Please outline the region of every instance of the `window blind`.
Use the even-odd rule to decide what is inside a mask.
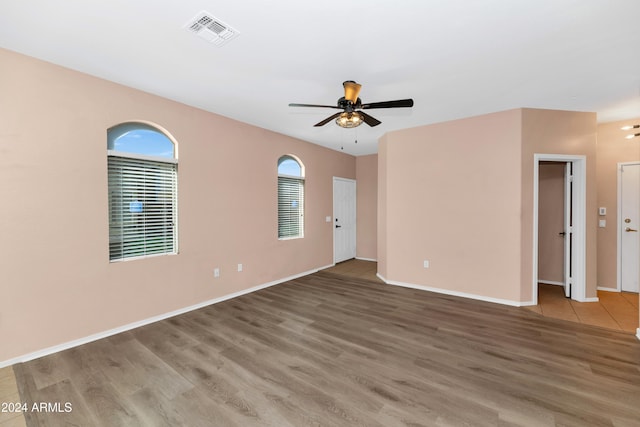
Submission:
[[[177,164],[172,163],[109,155],[108,160],[109,215],[109,255],[111,261],[157,254],[176,253],[177,189]]]
[[[285,238],[302,237],[304,228],[303,216],[304,208],[304,179],[280,176],[278,178],[278,238]]]

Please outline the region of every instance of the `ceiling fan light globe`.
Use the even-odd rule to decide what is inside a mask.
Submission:
[[[361,125],[363,121],[363,117],[357,112],[343,112],[336,120],[336,124],[341,127],[346,128],[353,128]]]

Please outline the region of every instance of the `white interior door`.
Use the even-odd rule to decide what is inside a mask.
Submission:
[[[622,291],[635,292],[639,292],[640,272],[640,164],[629,164],[621,166],[620,218],[619,223],[620,227],[620,282]]]
[[[334,262],[336,263],[355,258],[356,254],[356,181],[348,179],[334,177],[333,186],[334,224]]]

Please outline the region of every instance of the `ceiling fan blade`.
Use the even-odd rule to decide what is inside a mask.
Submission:
[[[290,103],[289,106],[292,107],[314,107],[327,108],[342,109],[341,107],[335,106],[324,105],[310,104],[306,104]]]
[[[367,124],[372,127],[379,125],[381,122],[368,114],[361,111],[357,112],[363,117],[363,121]]]
[[[359,108],[366,109],[374,109],[389,108],[412,107],[414,104],[413,99],[405,99],[401,100],[389,101],[364,104]]]
[[[344,98],[349,101],[350,101],[354,104],[356,103],[361,87],[362,86],[354,81],[344,81],[343,84],[345,90],[345,94]]]
[[[334,114],[318,123],[313,126],[315,127],[319,127],[324,125],[335,119],[343,113],[339,112]]]

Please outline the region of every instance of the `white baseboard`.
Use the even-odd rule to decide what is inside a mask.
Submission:
[[[636,337],[640,340],[640,328],[637,329]]]
[[[377,262],[377,259],[367,258],[361,257],[357,257],[354,259],[365,261]]]
[[[589,298],[585,298],[582,300],[577,301],[579,302],[599,302],[599,298],[597,297],[593,297]]]
[[[616,288],[614,288],[606,287],[602,286],[598,286],[597,289],[598,290],[610,292],[618,292],[619,294],[620,290]]]
[[[311,274],[330,267],[329,265],[290,276],[236,292],[166,313],[155,316],[81,338],[50,347],[0,362],[0,368],[2,368],[16,364],[25,362],[85,344],[120,333],[195,310],[244,295],[301,277]]]
[[[518,307],[528,305],[534,305],[532,301],[527,302],[523,302],[508,300],[461,292],[427,286],[388,280],[379,274],[376,275],[387,284],[397,286],[426,291],[471,299],[500,304]]]
[[[547,284],[551,285],[564,286],[564,283],[556,281],[538,280],[538,283]]]
[[[518,306],[522,307],[531,306],[535,306],[539,304],[534,301],[524,301],[519,303],[520,305]]]

